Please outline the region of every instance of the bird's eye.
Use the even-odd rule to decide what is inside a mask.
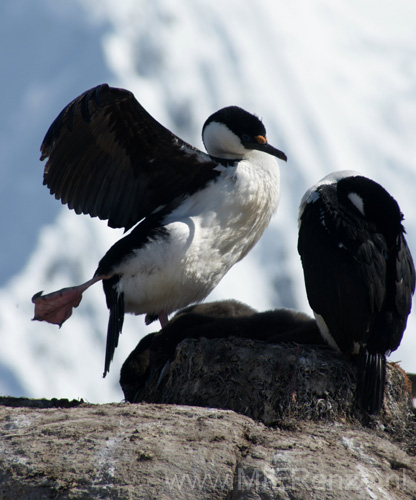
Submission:
[[[249,135],[247,134],[243,134],[242,137],[242,141],[245,142],[251,142],[251,139]]]

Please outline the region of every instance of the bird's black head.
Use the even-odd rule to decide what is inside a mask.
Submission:
[[[403,216],[396,200],[379,184],[372,180],[362,176],[351,176],[339,180],[337,184],[337,190],[339,195],[349,200],[362,215],[367,220],[376,224],[390,241],[394,241],[398,234],[404,231],[402,224]]]
[[[204,124],[202,132],[202,136],[205,147],[210,155],[222,158],[238,158],[242,157],[250,150],[259,150],[281,159],[287,161],[286,155],[281,151],[268,144],[266,134],[266,130],[261,120],[256,116],[236,106],[230,106],[221,109],[209,117]]]

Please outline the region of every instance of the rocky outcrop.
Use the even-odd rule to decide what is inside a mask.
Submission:
[[[230,302],[214,306],[216,317],[212,315],[212,305],[198,306],[199,314],[193,309],[172,322],[161,332],[145,337],[125,362],[121,375],[121,384],[127,399],[137,404],[86,405],[81,401],[0,399],[0,500],[87,499],[146,500],[219,500],[322,499],[353,500],[376,499],[414,499],[416,490],[416,429],[409,380],[397,365],[388,365],[384,405],[379,416],[368,416],[357,407],[355,397],[357,371],[354,363],[325,346],[314,321],[302,314],[280,311],[257,314],[245,306]]]
[[[395,441],[381,429],[377,431],[346,423],[336,422],[288,421],[286,426],[270,427],[231,411],[187,406],[125,403],[99,406],[82,404],[71,408],[42,408],[0,406],[0,496],[2,500],[86,499],[139,500],[196,500],[336,499],[412,499],[416,490],[416,459],[410,452],[410,440]]]
[[[383,425],[395,433],[402,432],[412,419],[411,404],[411,382],[399,366],[388,363],[384,403],[380,416],[372,417],[361,411],[356,402],[357,372],[356,360],[348,358],[331,348],[323,341],[315,321],[303,313],[282,309],[259,313],[236,301],[224,301],[193,306],[178,314],[164,329],[141,340],[122,367],[120,381],[126,400],[134,402],[181,404],[204,406],[233,410],[269,425],[284,423],[291,419],[302,420],[354,422],[367,426]]]

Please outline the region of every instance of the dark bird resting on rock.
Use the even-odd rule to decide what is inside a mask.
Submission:
[[[104,377],[108,370],[122,329],[124,313],[145,314],[147,323],[159,318],[162,327],[167,324],[168,314],[189,304],[202,301],[215,287],[231,267],[245,256],[260,238],[278,205],[280,193],[278,164],[274,157],[286,161],[286,155],[268,144],[263,123],[255,116],[236,106],[223,108],[209,117],[203,127],[202,136],[208,155],[186,143],[152,118],[129,91],[101,85],[86,92],[66,106],[48,130],[41,147],[42,159],[47,159],[44,174],[44,183],[55,197],[77,212],[107,220],[110,227],[132,230],[109,249],[100,262],[92,279],[83,284],[46,295],[36,294],[32,300],[35,304],[35,319],[61,325],[79,304],[84,290],[102,279],[109,314]]]
[[[359,378],[357,390],[358,402],[362,409],[372,414],[379,414],[383,401],[386,366],[386,355],[398,348],[405,330],[415,286],[415,271],[413,261],[404,235],[405,231],[402,224],[403,216],[397,203],[383,187],[353,171],[343,171],[330,174],[308,190],[302,199],[299,214],[299,230],[298,249],[302,262],[308,299],[322,334],[329,344],[347,355],[358,354]]]

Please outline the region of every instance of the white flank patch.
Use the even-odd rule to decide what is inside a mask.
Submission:
[[[314,312],[317,324],[322,336],[324,339],[328,344],[330,346],[336,350],[336,351],[340,352],[340,350],[338,346],[332,336],[329,330],[323,317],[320,315]]]
[[[364,202],[362,197],[356,193],[354,192],[350,193],[349,192],[348,197],[349,199],[355,207],[359,210],[362,215],[365,215],[364,208]]]

